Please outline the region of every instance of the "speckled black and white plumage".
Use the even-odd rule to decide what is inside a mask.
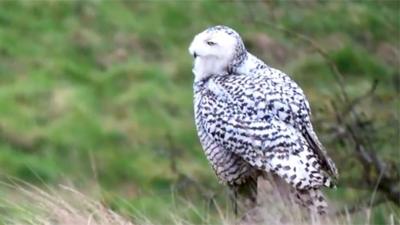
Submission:
[[[219,180],[231,186],[241,185],[251,180],[261,171],[275,174],[291,185],[297,197],[301,204],[321,214],[326,210],[326,204],[322,194],[318,190],[324,186],[332,187],[337,175],[336,167],[327,154],[314,131],[310,120],[311,112],[309,104],[302,90],[289,76],[278,70],[270,67],[246,51],[245,47],[238,33],[225,26],[214,26],[197,35],[190,46],[189,50],[195,57],[194,67],[193,71],[195,75],[194,90],[194,108],[196,125],[201,144]]]

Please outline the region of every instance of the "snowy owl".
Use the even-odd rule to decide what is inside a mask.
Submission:
[[[189,52],[194,58],[194,102],[195,122],[201,144],[210,163],[220,181],[228,186],[237,194],[238,190],[243,187],[256,185],[257,177],[261,174],[267,173],[279,178],[290,186],[291,192],[300,204],[314,213],[322,214],[326,213],[327,204],[320,190],[324,186],[333,187],[338,175],[337,169],[319,140],[311,124],[311,112],[309,104],[301,88],[286,74],[269,66],[248,52],[239,34],[228,26],[214,26],[196,35],[189,47]]]

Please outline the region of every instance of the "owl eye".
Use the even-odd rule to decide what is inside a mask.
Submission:
[[[212,41],[207,41],[206,43],[210,46],[216,45],[216,43]]]

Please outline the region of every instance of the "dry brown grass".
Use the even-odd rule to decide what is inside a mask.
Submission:
[[[73,188],[65,186],[60,186],[57,188],[41,188],[25,183],[22,185],[7,185],[13,195],[6,195],[0,198],[0,218],[3,217],[0,221],[5,224],[20,225],[111,225],[161,224],[143,215],[139,217],[135,216],[134,221],[118,214],[105,206],[99,201],[92,198],[87,195],[80,192]],[[366,224],[371,224],[369,218],[369,210],[365,209],[365,218],[363,222],[355,222],[351,215],[347,214],[342,217],[308,218],[296,207],[286,207],[278,197],[269,196],[265,199],[264,206],[251,211],[249,214],[250,219],[245,222],[231,218],[217,206],[216,209],[218,212],[217,224],[222,224],[226,225],[235,224],[241,224],[248,225],[252,224],[281,225],[288,225],[309,224],[313,225]],[[179,214],[174,214],[173,209],[165,209],[171,212],[171,217],[174,224],[187,225],[192,223],[179,216]],[[392,215],[388,220],[390,224],[396,224],[397,222]],[[188,207],[195,208],[197,207],[188,201]],[[2,211],[12,212],[3,214]],[[212,223],[203,222],[206,224],[216,224]]]
[[[54,189],[47,188],[47,190],[41,189],[32,185],[13,185],[13,195],[5,199],[2,199],[3,207],[14,213],[5,216],[4,221],[7,224],[22,225],[53,225],[51,224],[63,225],[134,225],[130,220],[119,215],[112,210],[106,207],[99,201],[95,200],[80,192],[72,188],[65,186],[60,186],[60,188]]]

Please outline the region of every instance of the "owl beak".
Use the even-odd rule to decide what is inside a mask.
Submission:
[[[198,55],[195,51],[193,54],[194,59],[195,59],[199,56]]]

